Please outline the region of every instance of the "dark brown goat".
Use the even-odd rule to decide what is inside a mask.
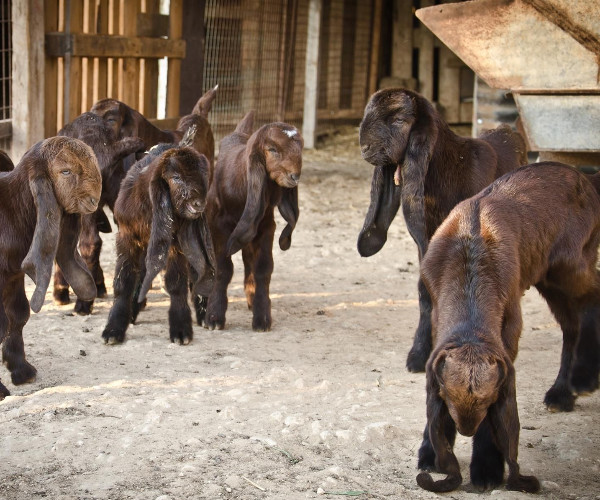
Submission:
[[[425,489],[438,492],[454,490],[462,481],[458,462],[452,451],[456,430],[467,436],[474,436],[471,475],[472,483],[481,488],[494,487],[502,482],[505,460],[509,468],[507,489],[534,492],[540,488],[536,477],[520,475],[517,459],[519,435],[514,366],[522,325],[520,301],[526,289],[534,285],[547,302],[563,331],[563,346],[560,371],[553,385],[546,394],[545,401],[550,408],[568,410],[573,408],[574,398],[569,381],[583,313],[600,305],[600,276],[596,268],[600,238],[600,176],[587,176],[561,163],[545,162],[524,167],[500,178],[479,194],[457,205],[433,236],[421,266],[422,278],[433,300],[432,329],[435,345],[427,364],[427,426],[419,456],[419,467],[448,474],[446,479],[434,482],[428,473],[421,473],[416,480]]]
[[[124,341],[128,324],[135,321],[140,307],[152,282],[161,269],[166,267],[165,287],[170,296],[169,323],[171,341],[185,344],[192,340],[193,334],[190,309],[187,302],[188,266],[194,266],[198,279],[193,295],[207,295],[212,286],[211,257],[211,244],[204,239],[210,237],[204,214],[208,187],[209,163],[206,157],[190,147],[160,144],[151,150],[148,155],[133,166],[123,182],[114,210],[115,219],[119,227],[116,240],[117,256],[114,283],[114,302],[102,336],[107,343],[119,343]]]
[[[366,106],[359,134],[362,157],[375,166],[371,190],[371,202],[358,241],[358,250],[361,256],[368,257],[378,252],[386,242],[388,229],[401,204],[407,227],[418,248],[419,260],[426,254],[429,239],[456,203],[475,194],[501,175],[527,163],[525,142],[521,136],[505,125],[484,134],[478,139],[460,137],[453,132],[427,99],[417,93],[403,89],[383,89],[374,94]],[[420,280],[418,285],[420,317],[412,348],[407,358],[407,368],[412,372],[423,371],[431,349],[431,299]]]
[[[156,127],[137,111],[123,103],[113,99],[103,99],[94,104],[90,113],[99,116],[103,122],[102,126],[80,121],[83,125],[87,124],[87,130],[77,133],[86,135],[89,140],[79,136],[93,148],[98,155],[97,146],[114,145],[115,141],[121,142],[139,137],[148,149],[158,143],[177,143],[182,140],[185,131],[196,125],[193,147],[208,158],[212,164],[214,156],[214,138],[207,117],[216,94],[217,86],[207,92],[198,100],[191,113],[179,119],[176,131],[162,130]],[[106,288],[99,260],[102,243],[98,232],[111,232],[111,226],[102,208],[105,204],[112,210],[118,194],[121,183],[128,169],[135,161],[134,156],[131,155],[109,169],[111,173],[110,178],[104,178],[103,189],[103,202],[99,210],[95,215],[96,219],[95,224],[92,217],[84,219],[80,247],[81,252],[97,282],[98,297],[106,296]],[[55,299],[58,304],[65,304],[69,302],[68,287],[58,274],[55,278]],[[104,127],[113,134],[110,141],[100,141],[90,132],[100,127]],[[75,305],[75,311],[81,314],[91,314],[94,302],[88,303],[78,300]],[[102,130],[102,137],[108,134],[107,130]]]
[[[258,331],[270,330],[272,321],[269,288],[273,265],[272,249],[275,229],[274,209],[276,205],[287,224],[280,235],[279,242],[281,250],[287,250],[291,244],[291,236],[299,215],[298,198],[298,183],[301,172],[303,139],[296,128],[284,123],[272,123],[263,126],[252,134],[254,112],[249,112],[238,125],[234,133],[224,138],[220,143],[219,154],[208,196],[208,219],[213,240],[216,264],[216,279],[208,301],[205,324],[210,329],[224,329],[227,306],[227,288],[233,274],[233,265],[231,256],[241,248],[245,271],[244,287],[248,305],[253,311],[252,328]]]
[[[99,257],[102,246],[102,241],[98,232],[108,232],[112,230],[103,208],[107,205],[112,211],[116,199],[121,181],[125,174],[123,159],[132,154],[145,149],[144,141],[136,137],[129,137],[118,139],[111,128],[98,116],[87,111],[59,130],[58,135],[80,139],[91,147],[97,157],[102,177],[102,193],[97,210],[91,214],[84,215],[81,222],[82,226],[79,249],[96,283],[98,297],[104,297],[106,293],[103,272],[99,264]],[[69,286],[60,268],[57,268],[54,277],[54,287],[53,294],[55,302],[63,305],[69,303]],[[93,306],[93,301],[86,301],[78,296],[75,306],[75,311],[81,314],[90,314]]]
[[[25,358],[22,330],[29,318],[29,307],[36,313],[41,309],[51,277],[54,259],[60,264],[66,278],[78,296],[85,300],[93,299],[96,292],[94,282],[76,248],[80,229],[80,215],[94,212],[97,208],[101,192],[101,177],[96,158],[91,149],[81,141],[64,137],[54,137],[38,143],[27,151],[17,166],[11,171],[0,174],[0,341],[3,341],[2,356],[10,372],[13,384],[22,384],[35,379],[36,370]],[[36,286],[30,301],[26,297],[24,283],[25,273],[33,280]],[[0,382],[0,400],[10,393]]]

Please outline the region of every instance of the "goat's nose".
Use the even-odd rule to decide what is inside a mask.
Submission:
[[[98,204],[98,200],[96,198],[92,197],[90,197],[90,201],[93,206],[96,206]]]
[[[369,150],[371,146],[368,144],[361,146],[361,151],[363,154],[369,151]]]
[[[290,177],[294,182],[298,182],[301,175],[293,173],[291,175],[290,173]]]

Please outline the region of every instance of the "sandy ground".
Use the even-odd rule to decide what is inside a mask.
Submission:
[[[169,343],[167,324],[168,299],[155,282],[147,309],[140,314],[139,323],[129,328],[125,345],[105,346],[101,339],[112,298],[98,300],[92,317],[73,316],[71,306],[53,306],[49,292],[42,313],[33,314],[24,332],[28,360],[38,368],[37,382],[15,388],[3,367],[0,376],[13,395],[0,403],[0,499],[62,498],[137,499],[225,498],[246,499],[362,498],[433,498],[437,495],[420,490],[415,481],[418,448],[425,422],[425,375],[406,372],[405,360],[418,318],[416,250],[400,217],[393,223],[389,241],[381,252],[366,260],[356,252],[356,241],[368,204],[372,168],[359,157],[356,128],[349,133],[331,138],[326,148],[306,153],[300,192],[301,214],[289,252],[274,251],[275,269],[272,279],[273,330],[266,333],[253,333],[243,293],[241,259],[236,254],[226,331],[209,331],[195,325],[193,342],[186,347]],[[541,498],[600,498],[600,394],[578,399],[574,413],[548,413],[541,400],[558,372],[561,334],[547,307],[534,290],[523,298],[524,328],[517,364],[517,390],[521,424],[520,463],[524,474],[535,474],[542,482]],[[465,499],[480,496],[469,483],[470,440],[459,435],[455,449],[466,481],[446,498]],[[114,238],[112,234],[106,237],[102,263],[110,285],[114,268]],[[500,488],[482,495],[502,499],[529,497]]]

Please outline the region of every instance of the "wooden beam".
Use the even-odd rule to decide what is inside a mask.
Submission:
[[[12,35],[13,53],[19,55],[12,58],[12,122],[13,136],[11,152],[11,156],[16,164],[27,150],[38,141],[44,138],[44,108],[45,84],[44,31],[44,0],[23,0],[12,4]]]
[[[305,66],[305,81],[304,116],[302,130],[304,141],[304,147],[307,149],[313,149],[315,145],[315,138],[317,119],[318,77],[319,38],[322,4],[322,0],[310,0],[308,16],[308,31]]]
[[[169,58],[168,62],[167,85],[166,108],[166,118],[179,116],[179,97],[181,77],[181,59]],[[185,43],[182,39],[183,11],[183,0],[170,0],[170,40]]]
[[[109,57],[160,58],[165,57],[181,59],[185,57],[185,40],[176,40],[144,37],[142,38],[113,35],[100,35],[53,33],[46,33],[46,55],[53,57],[63,57],[68,54],[78,57]]]
[[[184,11],[182,34],[185,44],[192,49],[186,52],[186,56],[181,62],[181,73],[180,92],[179,115],[183,116],[190,113],[196,103],[202,94],[203,86],[204,53],[205,41],[204,18],[205,0],[184,0],[183,5],[183,13]],[[219,82],[208,83],[213,86]]]

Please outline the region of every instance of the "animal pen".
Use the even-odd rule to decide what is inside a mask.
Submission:
[[[136,0],[29,0],[13,4],[12,42],[20,57],[14,60],[12,79],[23,92],[13,93],[12,110],[3,133],[17,158],[35,141],[51,135],[98,100],[109,96],[123,101],[167,129],[180,116],[189,112],[199,97],[217,84],[220,88],[209,118],[217,140],[234,128],[236,123],[250,108],[257,111],[257,124],[282,120],[300,127],[305,119],[307,89],[314,93],[316,134],[328,133],[336,124],[359,122],[369,96],[382,85],[406,86],[418,90],[436,103],[450,123],[470,124],[472,120],[473,73],[414,17],[415,8],[434,3],[430,0],[321,0],[317,1],[285,0]],[[307,77],[307,48],[317,51],[315,77]],[[309,36],[309,10],[315,11],[318,30]],[[3,1],[3,15],[10,20],[10,1]],[[3,65],[3,78],[10,84],[9,66]]]

